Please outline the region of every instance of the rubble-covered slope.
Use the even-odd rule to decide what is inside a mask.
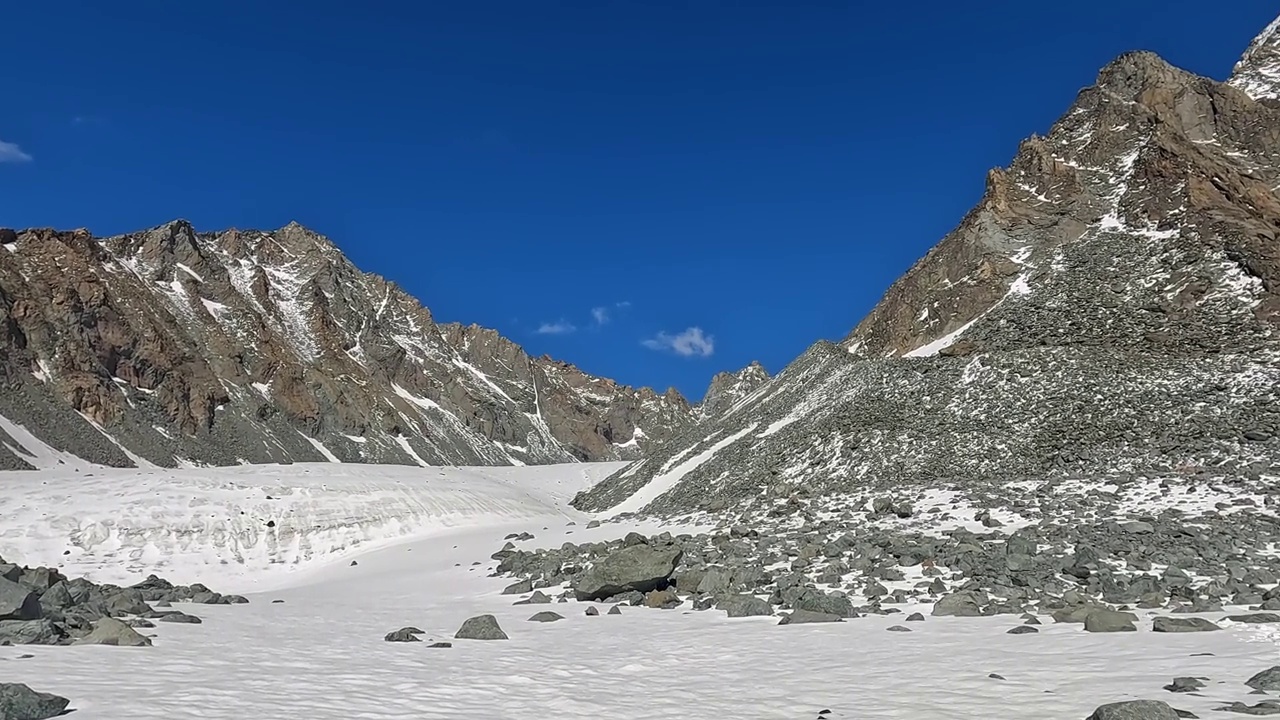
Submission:
[[[139,233],[97,240],[86,231],[0,231],[0,468],[22,468],[65,461],[64,455],[110,465],[314,461],[487,465],[630,459],[692,420],[695,411],[678,393],[629,388],[547,358],[535,358],[491,329],[435,323],[429,311],[393,283],[356,269],[329,240],[293,223],[279,230],[199,233],[180,221]]]
[[[1230,83],[1218,83],[1172,67],[1150,52],[1128,53],[1107,66],[1046,136],[1025,140],[1009,168],[991,171],[982,201],[956,228],[888,290],[882,300],[840,345],[820,341],[770,382],[717,419],[693,429],[574,500],[579,509],[680,514],[710,507],[746,504],[767,492],[837,493],[873,486],[1015,481],[1053,477],[1184,473],[1216,475],[1256,474],[1280,459],[1280,346],[1275,335],[1280,316],[1280,108],[1264,67],[1280,45],[1274,25],[1255,42]]]

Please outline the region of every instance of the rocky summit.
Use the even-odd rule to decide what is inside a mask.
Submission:
[[[517,344],[483,327],[436,323],[429,310],[390,281],[358,270],[328,239],[294,223],[275,231],[196,232],[187,222],[177,221],[143,232],[99,239],[84,231],[0,230],[0,469],[25,469],[57,461],[57,451],[106,465],[314,461],[479,465],[526,464],[631,459],[704,414],[673,389],[663,393],[623,386],[546,357],[530,357]]]
[[[940,493],[1021,483],[1121,483],[1158,478],[1251,480],[1280,474],[1280,341],[1280,194],[1280,29],[1274,23],[1255,40],[1226,83],[1182,71],[1149,52],[1128,53],[1107,65],[1045,136],[1025,139],[1009,167],[989,172],[984,197],[956,228],[889,288],[879,303],[841,343],[819,342],[767,383],[714,418],[693,427],[574,500],[580,510],[680,515],[696,511],[761,506],[794,493],[838,496],[854,491],[913,487]]]

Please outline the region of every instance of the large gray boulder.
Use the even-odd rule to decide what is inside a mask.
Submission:
[[[576,599],[580,601],[600,600],[633,591],[644,593],[657,589],[668,582],[683,554],[682,549],[675,545],[656,545],[637,543],[620,549],[601,559],[574,580],[573,589]]]
[[[1275,691],[1280,690],[1280,666],[1275,666],[1254,675],[1245,682],[1246,685],[1257,690],[1270,691]]]
[[[1137,617],[1131,613],[1117,611],[1106,609],[1095,609],[1086,616],[1084,622],[1084,629],[1089,632],[1099,633],[1114,632],[1133,632],[1137,629],[1134,623]]]
[[[1201,632],[1222,630],[1220,626],[1206,619],[1194,617],[1180,618],[1161,616],[1153,619],[1153,631],[1165,633]]]
[[[840,615],[796,609],[788,615],[783,615],[778,624],[782,625],[839,622],[844,622],[843,618]]]
[[[66,639],[66,634],[51,620],[47,618],[33,620],[12,620],[0,621],[0,643],[7,642],[13,645],[55,645],[60,644]]]
[[[969,591],[959,591],[940,598],[934,605],[931,611],[932,616],[978,617],[982,615],[982,606],[985,599],[979,594]]]
[[[1108,704],[1098,707],[1087,720],[1179,720],[1179,714],[1170,706],[1162,701],[1148,700],[1135,700]]]
[[[137,633],[134,629],[119,620],[107,617],[101,619],[94,623],[94,629],[90,634],[76,641],[75,645],[103,645],[127,647],[137,647],[148,646],[152,644],[150,639]]]
[[[508,637],[498,624],[496,619],[491,613],[470,618],[466,620],[455,634],[455,639],[490,640],[508,640]]]
[[[717,608],[725,611],[730,618],[758,616],[769,616],[773,614],[773,606],[768,602],[753,595],[729,595],[717,599],[716,604]]]
[[[28,685],[17,683],[0,683],[0,718],[7,720],[46,720],[63,714],[69,704],[69,700],[56,695],[34,691]]]
[[[0,577],[0,620],[32,620],[39,619],[42,613],[39,596],[29,588],[21,584]]]

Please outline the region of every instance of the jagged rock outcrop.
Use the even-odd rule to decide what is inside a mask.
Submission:
[[[1274,23],[1257,39],[1226,84],[1194,76],[1145,51],[1126,54],[1106,67],[1046,136],[1026,139],[1009,168],[990,171],[983,200],[956,228],[904,275],[841,344],[819,342],[734,411],[691,430],[574,500],[581,509],[675,513],[750,503],[762,497],[846,492],[850,487],[883,484],[939,489],[959,484],[1080,476],[1097,481],[1142,475],[1253,476],[1272,471],[1280,456],[1280,241],[1280,101],[1280,36]]]
[[[703,399],[698,407],[699,418],[703,420],[715,418],[729,411],[733,406],[765,385],[771,377],[759,362],[754,361],[746,367],[736,372],[721,372],[714,376]]]
[[[414,464],[522,464],[634,458],[693,419],[695,410],[678,393],[629,388],[550,359],[529,357],[519,346],[489,329],[436,323],[429,310],[392,283],[357,269],[325,238],[294,223],[272,232],[234,230],[200,234],[184,221],[177,221],[143,232],[99,240],[86,231],[0,230],[0,469],[58,463],[58,451],[107,465],[305,461],[384,462]]]

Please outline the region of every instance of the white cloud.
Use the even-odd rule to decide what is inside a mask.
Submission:
[[[615,303],[615,307],[622,309],[626,309],[631,307],[632,303],[629,301],[623,301]]]
[[[556,335],[561,334],[568,334],[575,331],[576,327],[563,319],[556,322],[550,323],[544,323],[540,325],[536,332],[540,334]]]
[[[605,307],[596,307],[591,310],[592,318],[596,325],[600,325],[601,326],[607,324],[610,320],[609,310]]]
[[[18,163],[29,162],[33,160],[32,156],[23,151],[17,144],[0,141],[0,163]]]
[[[669,351],[684,357],[710,357],[714,351],[714,337],[707,335],[698,327],[690,327],[680,333],[673,335],[660,331],[655,337],[645,340],[641,343],[649,349]]]

